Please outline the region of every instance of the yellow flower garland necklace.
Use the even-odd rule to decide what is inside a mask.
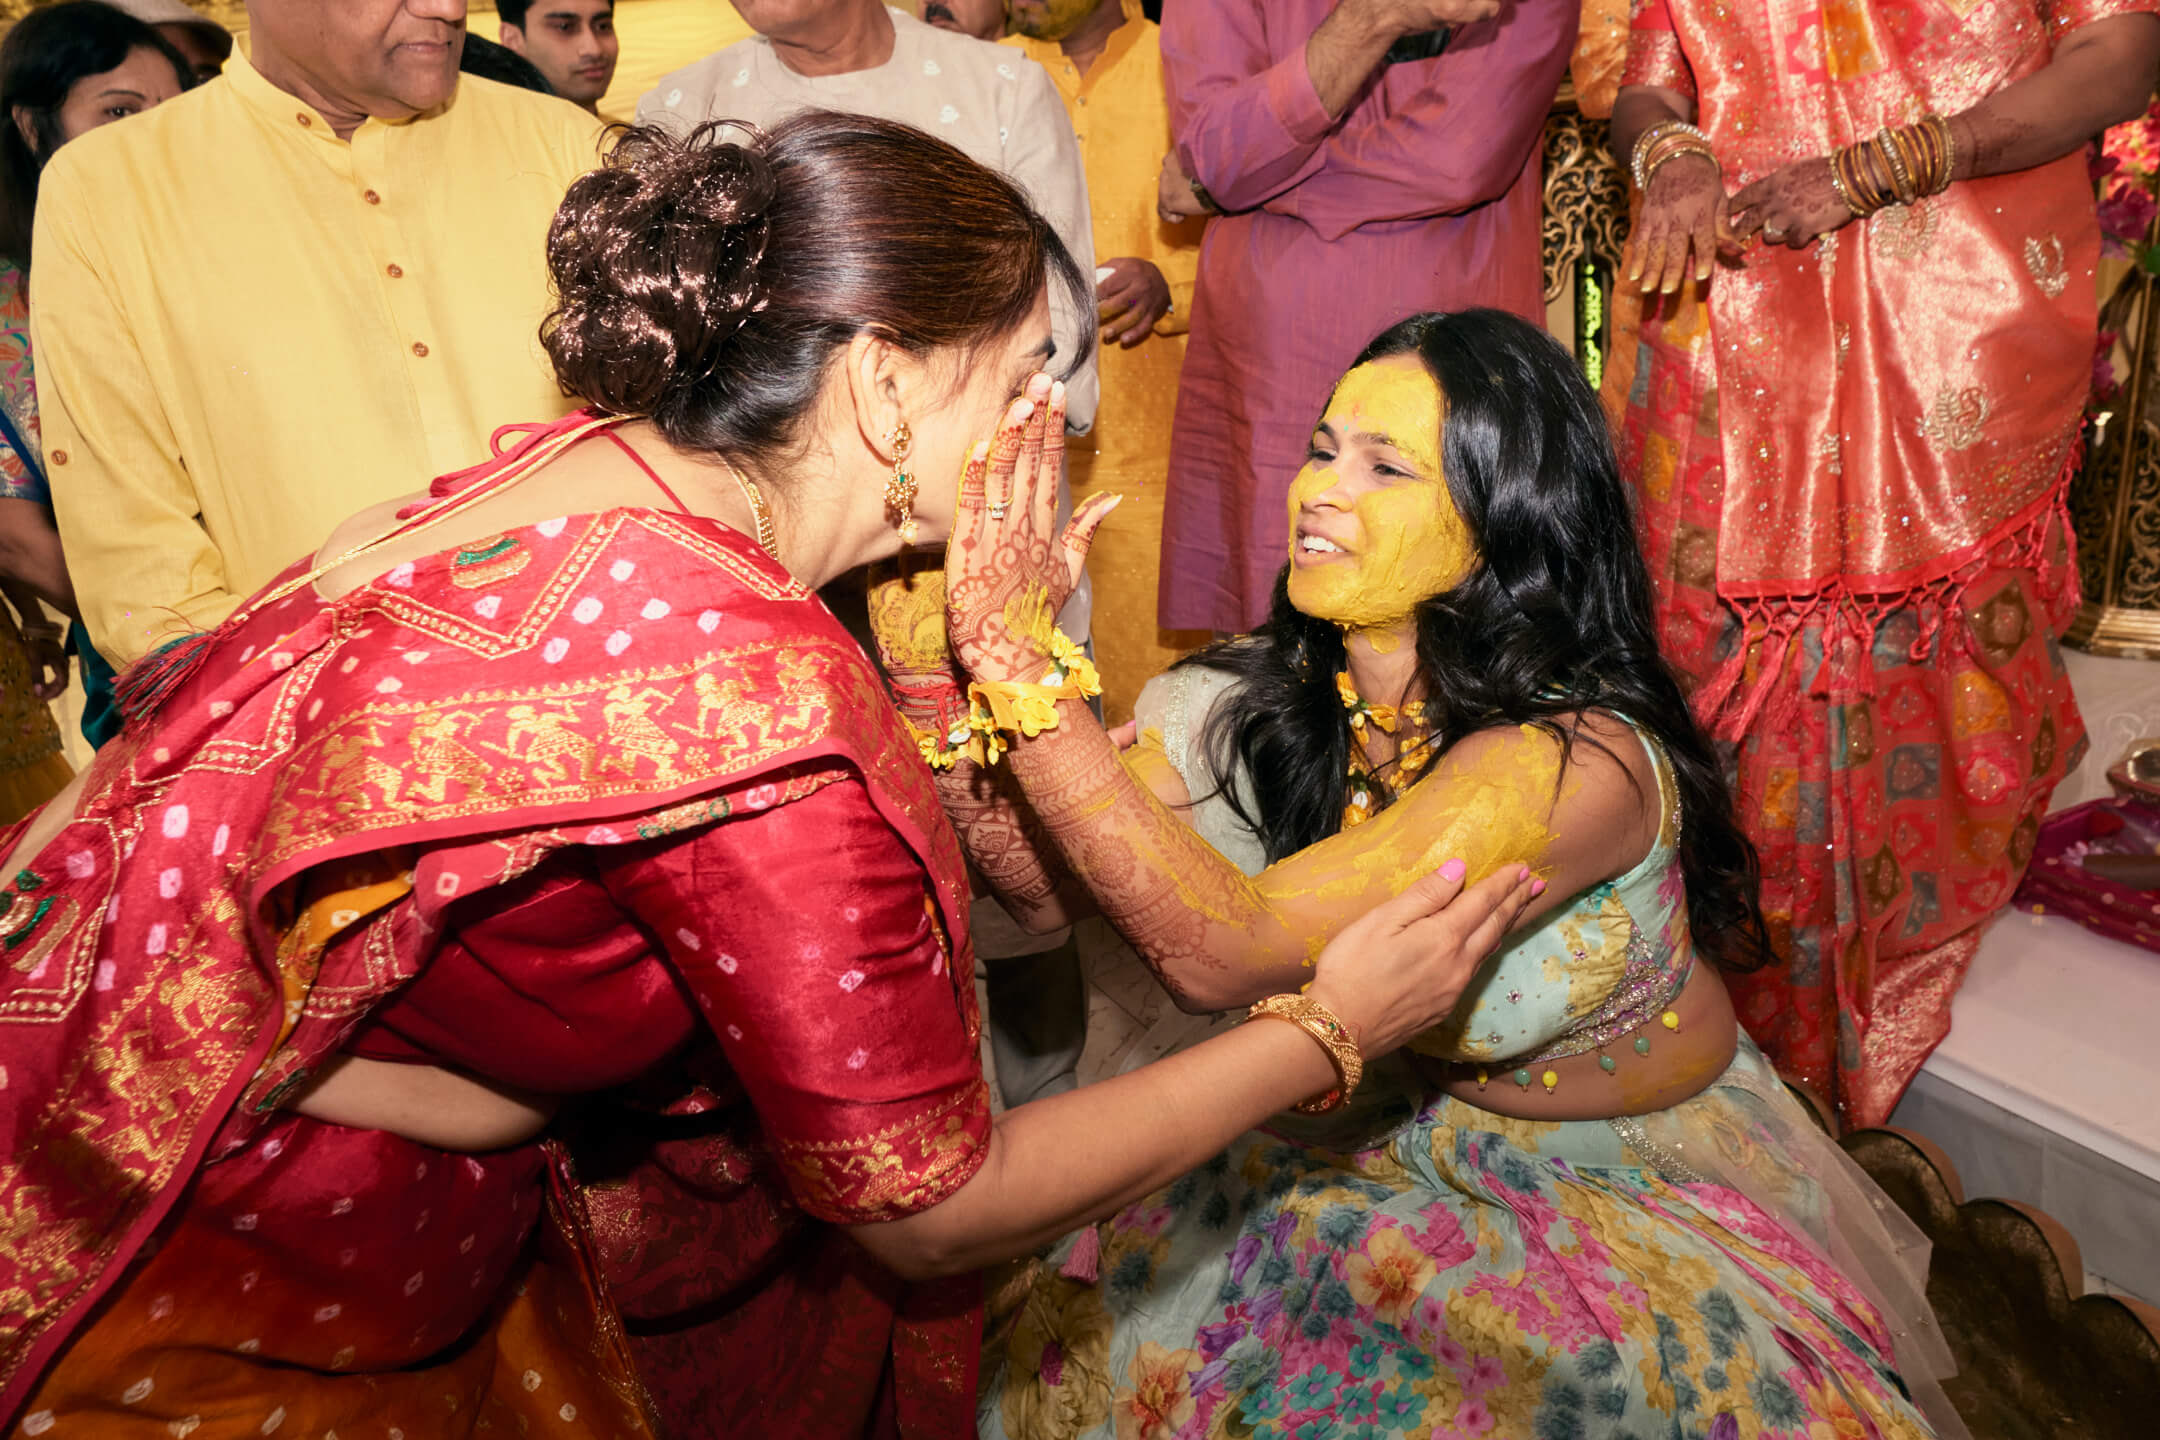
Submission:
[[[1347,712],[1353,734],[1348,759],[1348,795],[1342,820],[1345,830],[1370,820],[1382,804],[1399,796],[1432,759],[1423,700],[1413,700],[1398,706],[1370,703],[1360,696],[1347,670],[1336,674],[1337,692]],[[1363,748],[1368,724],[1379,731],[1395,735],[1406,725],[1418,732],[1400,738],[1391,776],[1375,773]]]

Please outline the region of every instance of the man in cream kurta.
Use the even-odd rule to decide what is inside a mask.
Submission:
[[[1056,230],[1085,276],[1095,272],[1086,175],[1059,93],[1040,65],[1006,48],[935,28],[875,0],[736,0],[735,8],[761,33],[663,78],[638,104],[638,123],[685,131],[710,120],[737,120],[767,128],[809,108],[836,110],[902,122],[946,141],[1018,186]],[[992,900],[974,905],[970,923],[988,991],[988,1026],[999,1090],[1009,1106],[1073,1087],[1085,1032],[1087,995],[1069,930],[1041,936],[1024,934]],[[1095,316],[1081,313],[1052,286],[1053,373],[1078,353]],[[1082,432],[1094,423],[1098,394],[1097,364],[1093,355],[1067,379],[1068,425]],[[1059,618],[1065,632],[1082,642],[1088,638],[1093,589],[1086,580]]]
[[[1051,224],[1086,275],[1095,265],[1086,177],[1079,151],[1056,88],[1040,66],[1007,49],[928,26],[904,12],[868,0],[743,0],[735,8],[762,33],[668,75],[637,106],[637,121],[683,131],[709,120],[739,120],[767,127],[807,109],[829,109],[899,121],[942,139],[1018,185]],[[1092,317],[1076,314],[1063,295],[1053,288],[1054,372],[1070,359]],[[1082,432],[1093,423],[1099,389],[1093,357],[1067,380],[1069,424]],[[850,66],[823,72],[821,62]],[[796,69],[797,64],[817,66],[821,74]],[[825,43],[824,31],[833,32],[839,43]]]

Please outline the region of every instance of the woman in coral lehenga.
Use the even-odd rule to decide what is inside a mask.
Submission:
[[[1638,346],[1623,335],[1605,388],[1642,501],[1663,646],[1685,673],[1704,724],[1736,747],[1736,808],[1763,858],[1763,897],[1778,963],[1735,985],[1741,1016],[1777,1063],[1822,1091],[1858,1124],[1880,1123],[1949,1025],[1950,1002],[1991,915],[2010,899],[2052,789],[2081,750],[2083,730],[2054,643],[2076,602],[2062,503],[2093,365],[2099,235],[2083,146],[2105,126],[2144,110],[2160,44],[2158,0],[1774,0],[1740,8],[1712,0],[1645,0],[1637,5],[1612,142],[1648,182],[1632,247],[1642,306]]]
[[[1005,413],[996,461],[1007,470],[1053,389],[1035,370],[1050,348],[1044,279],[1083,284],[1046,224],[1011,186],[925,135],[872,120],[816,114],[741,148],[635,132],[571,193],[550,242],[561,305],[546,339],[566,386],[600,408],[539,429],[400,512],[363,515],[223,624],[125,676],[130,726],[66,796],[0,841],[11,855],[0,932],[0,1195],[12,1238],[0,1257],[0,1414],[14,1435],[256,1440],[263,1436],[952,1436],[972,1412],[979,1264],[1019,1253],[1148,1189],[1350,1063],[1287,1024],[1255,1025],[1121,1083],[991,1116],[978,1063],[964,868],[917,751],[863,654],[812,593],[840,571],[949,530],[967,446]],[[1445,883],[1374,919],[1322,965],[1314,990],[1376,1051],[1440,1015],[1533,888],[1516,873],[1445,905]],[[917,488],[894,470],[897,450],[931,477]],[[1137,1124],[1176,1103],[1185,1125]]]

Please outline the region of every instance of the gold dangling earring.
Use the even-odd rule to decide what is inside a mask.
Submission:
[[[919,487],[916,478],[904,469],[904,463],[913,442],[910,427],[903,421],[886,437],[895,454],[892,473],[887,481],[884,493],[888,521],[897,530],[903,545],[913,546],[919,532],[919,525],[912,512]]]

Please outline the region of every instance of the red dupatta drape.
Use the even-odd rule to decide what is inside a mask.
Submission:
[[[0,971],[0,1202],[12,1220],[0,1249],[0,1415],[14,1420],[42,1371],[115,1287],[205,1162],[237,1153],[375,1004],[409,978],[369,938],[398,926],[439,929],[448,905],[520,876],[560,847],[622,844],[789,802],[850,770],[931,875],[939,919],[958,944],[946,982],[975,1033],[963,863],[916,752],[861,651],[814,598],[733,531],[685,516],[618,510],[549,521],[403,566],[327,605],[304,584],[239,611],[152,720],[101,752],[78,816],[18,874]],[[898,1419],[916,1433],[939,1433],[972,1413],[975,1309],[944,1295],[896,1342]],[[859,1182],[889,1185],[897,1168],[929,1187],[978,1149],[984,1121],[953,1130],[930,1116],[920,1132],[882,1137]],[[595,1366],[592,1335],[620,1335],[595,1275],[579,1273],[540,1294],[580,1294],[588,1304],[500,1316],[494,1323],[569,1330],[556,1347]],[[505,483],[606,423],[578,417],[539,432],[462,483]],[[837,1200],[858,1178],[843,1136],[818,1149]],[[520,1414],[516,1384],[495,1397],[501,1419]],[[639,1428],[634,1393],[609,1430]],[[576,1241],[583,1203],[573,1198],[563,1218]]]

